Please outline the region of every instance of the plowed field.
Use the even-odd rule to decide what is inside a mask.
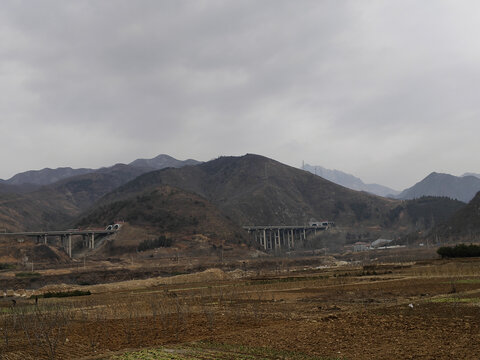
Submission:
[[[476,359],[480,353],[480,259],[465,261],[434,261],[417,264],[381,264],[362,267],[348,266],[322,269],[306,268],[267,272],[261,275],[244,272],[229,273],[209,279],[208,274],[183,277],[167,283],[145,282],[143,288],[138,284],[93,288],[90,296],[40,299],[36,306],[34,299],[17,300],[15,307],[8,301],[3,302],[0,337],[3,358],[10,359],[251,359]]]

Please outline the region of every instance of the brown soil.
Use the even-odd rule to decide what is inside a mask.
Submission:
[[[254,271],[225,272],[217,269],[198,274],[174,276],[167,279],[156,279],[90,287],[94,294],[87,297],[56,299],[40,299],[40,306],[56,304],[67,306],[71,315],[65,328],[68,341],[58,347],[58,358],[66,359],[89,358],[108,358],[111,354],[141,348],[203,341],[287,350],[320,357],[351,359],[474,359],[480,352],[480,259],[465,261],[431,261],[418,264],[386,264],[361,267],[337,267],[318,269],[301,267],[266,271],[259,275]],[[11,329],[12,338],[7,348],[1,338],[0,340],[8,359],[40,358],[42,353],[26,340],[21,328]],[[34,300],[17,300],[16,309],[33,308]],[[5,302],[2,321],[11,316],[7,309],[11,305]]]

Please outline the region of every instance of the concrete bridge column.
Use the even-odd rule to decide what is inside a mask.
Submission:
[[[291,247],[289,248],[293,249],[294,247],[294,230],[292,230],[294,229],[290,230],[291,238]]]
[[[47,237],[48,237],[46,233],[45,235],[43,235],[44,244],[47,245]]]
[[[91,233],[90,236],[89,247],[90,249],[94,249],[95,247],[94,233]]]
[[[72,255],[72,235],[70,234],[68,234],[67,239],[67,243],[66,245],[67,253],[71,259]]]
[[[263,229],[263,244],[265,251],[267,248],[267,242],[266,235],[266,231],[267,230]]]

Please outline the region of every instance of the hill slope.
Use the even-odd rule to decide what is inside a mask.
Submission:
[[[17,230],[36,230],[59,229],[72,223],[80,214],[91,206],[104,195],[140,175],[153,170],[169,166],[176,167],[197,163],[195,160],[179,161],[167,155],[160,155],[153,159],[140,159],[135,161],[130,165],[118,164],[111,167],[96,169],[75,169],[69,168],[47,169],[36,171],[30,171],[18,174],[6,181],[0,181],[0,228],[4,228],[10,231]]]
[[[190,248],[194,251],[198,251],[203,247],[207,250],[228,243],[240,246],[248,243],[247,235],[244,230],[221,214],[216,207],[200,196],[166,185],[151,188],[140,194],[133,194],[129,197],[100,206],[92,210],[76,224],[81,227],[95,227],[109,225],[114,219],[122,219],[128,223],[128,231],[126,235],[121,232],[115,242],[108,247],[112,249],[135,250],[141,241],[161,236],[165,236],[172,241],[174,246],[182,248]]]
[[[171,185],[202,196],[219,208],[221,212],[240,225],[295,225],[308,223],[311,219],[322,220],[326,219],[337,221],[347,225],[359,224],[372,225],[382,223],[385,213],[395,206],[396,201],[350,190],[307,172],[291,167],[261,156],[249,154],[241,157],[222,157],[200,165],[175,169],[166,169],[145,174],[126,184],[102,199],[101,203],[117,201],[159,185]]]
[[[0,194],[0,226],[5,227],[8,231],[19,230],[55,230],[70,225],[80,213],[88,208],[101,197],[145,172],[146,170],[126,165],[117,165],[97,172],[72,177],[50,185],[44,186],[32,192],[20,194]]]
[[[445,240],[458,242],[459,241],[480,241],[480,191],[470,202],[458,211],[448,220],[434,228],[430,233],[430,237]]]
[[[465,202],[466,203],[470,201],[480,189],[480,179],[476,177],[472,176],[457,177],[452,175],[433,172],[424,179],[416,184],[412,187],[405,190],[397,196],[400,199],[410,199],[419,198],[423,196],[434,196],[447,197]]]
[[[388,213],[386,225],[391,224],[397,224],[408,227],[413,231],[421,231],[428,230],[437,225],[446,221],[452,217],[456,212],[465,207],[465,203],[445,197],[420,197],[422,198],[404,201]]]

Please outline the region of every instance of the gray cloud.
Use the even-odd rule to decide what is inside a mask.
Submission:
[[[458,174],[468,171],[480,172],[473,155],[479,150],[475,136],[478,131],[480,60],[479,25],[476,18],[480,5],[473,1],[457,3],[446,1],[285,1],[273,0],[251,1],[57,1],[4,1],[0,13],[0,122],[3,134],[1,179],[20,171],[48,166],[96,167],[166,153],[176,157],[208,160],[217,156],[256,152],[295,166],[302,161],[351,172],[368,182],[376,182],[402,189],[435,170]]]

